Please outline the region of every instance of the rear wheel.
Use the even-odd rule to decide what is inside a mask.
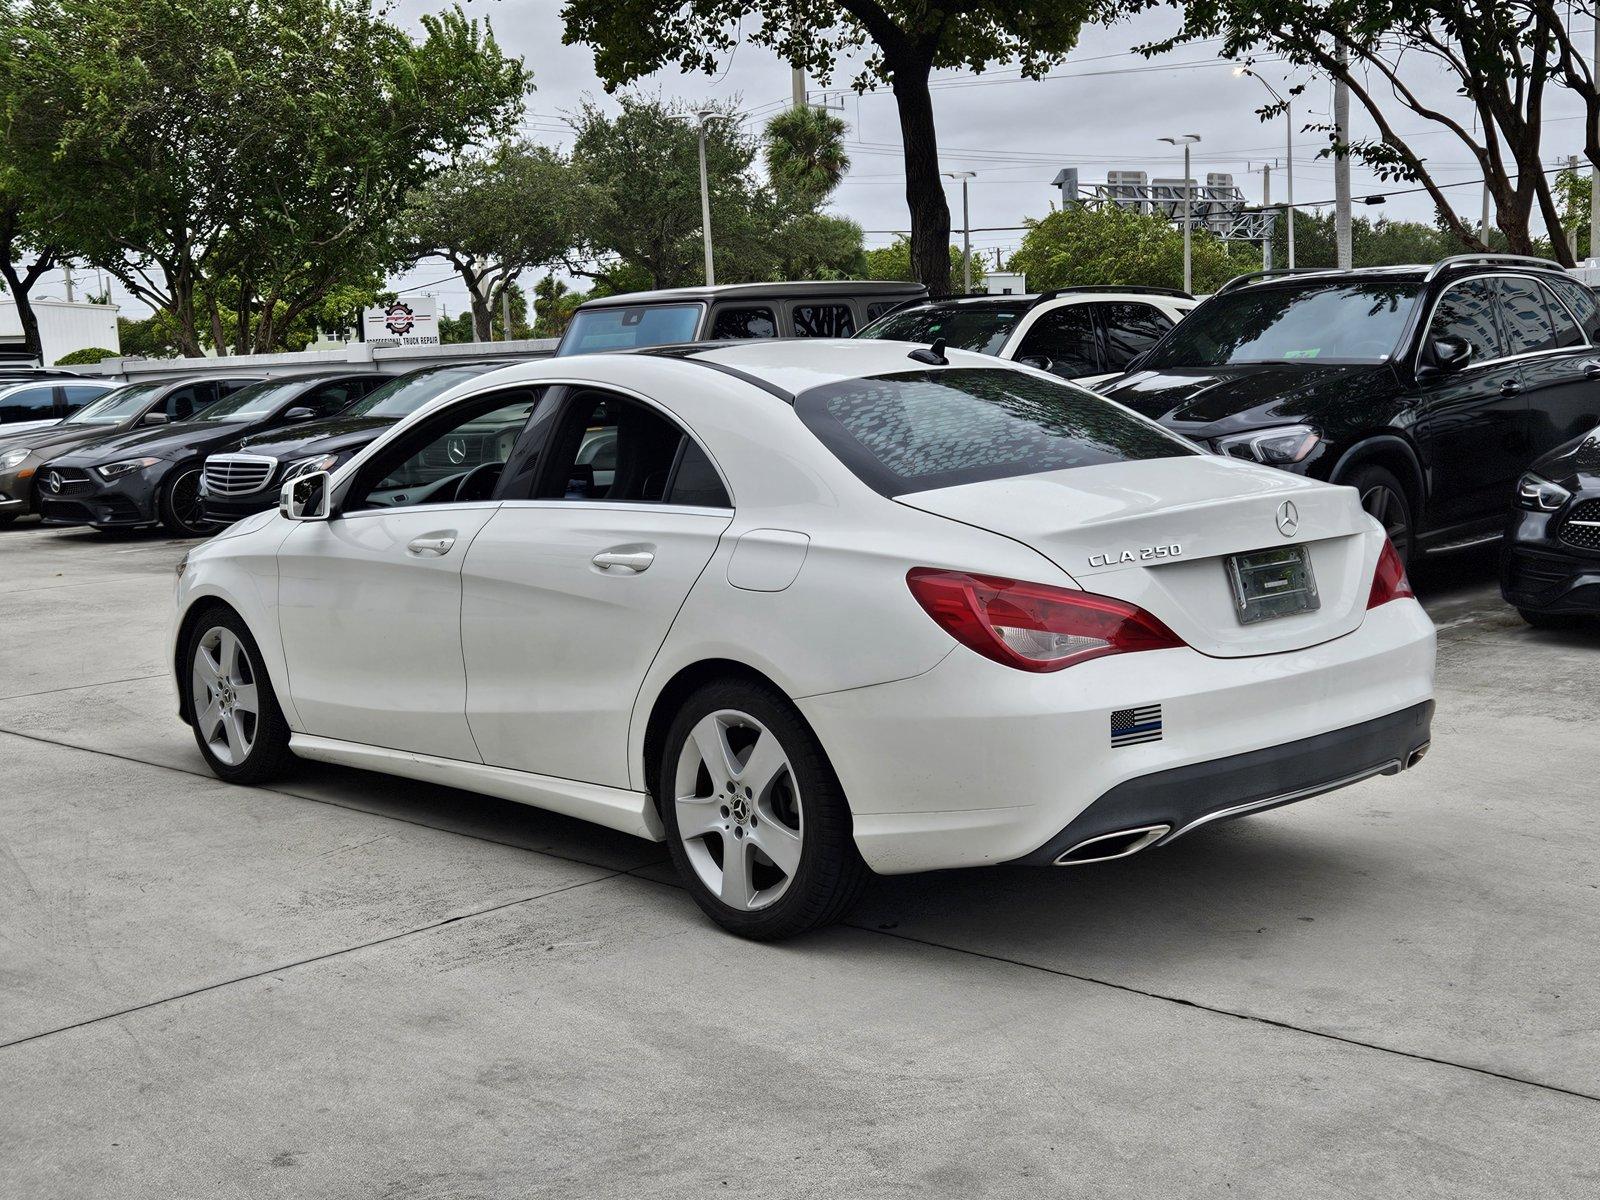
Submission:
[[[216,607],[204,614],[191,631],[186,652],[188,696],[197,745],[213,773],[226,781],[244,784],[262,784],[281,774],[294,757],[288,748],[289,732],[256,643],[242,619],[231,609]]]
[[[1404,564],[1408,562],[1413,549],[1415,534],[1414,516],[1411,502],[1402,484],[1391,472],[1381,466],[1369,465],[1358,468],[1345,482],[1357,489],[1362,508],[1382,525]]]
[[[858,898],[870,873],[854,845],[848,803],[820,745],[788,700],[769,686],[729,679],[702,687],[685,702],[666,737],[659,772],[658,797],[670,853],[693,898],[710,917],[728,931],[761,941],[784,938],[840,920]]]
[[[1583,618],[1571,615],[1553,614],[1519,608],[1518,613],[1527,624],[1536,629],[1557,630],[1568,630],[1580,627],[1584,624]]]
[[[170,532],[179,537],[197,537],[207,535],[216,525],[204,517],[202,501],[199,492],[201,469],[197,464],[181,468],[174,472],[162,486],[159,502],[159,514],[162,525]]]

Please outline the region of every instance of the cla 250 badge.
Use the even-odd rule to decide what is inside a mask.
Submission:
[[[1180,556],[1182,552],[1179,544],[1173,543],[1092,555],[1088,558],[1088,564],[1092,568],[1174,558]]]

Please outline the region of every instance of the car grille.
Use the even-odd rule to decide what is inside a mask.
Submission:
[[[61,467],[46,467],[36,477],[36,487],[46,496],[70,496],[88,494],[97,490],[96,482],[86,469]]]
[[[203,470],[203,480],[207,491],[213,495],[224,496],[245,495],[259,491],[268,484],[276,470],[277,459],[269,457],[239,454],[214,456],[206,459]]]
[[[1574,547],[1590,550],[1600,550],[1600,498],[1580,501],[1564,521],[1559,534],[1560,540]]]

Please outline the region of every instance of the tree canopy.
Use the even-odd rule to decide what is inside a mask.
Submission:
[[[1097,207],[1073,205],[1030,223],[1021,246],[1008,263],[1012,270],[1027,272],[1029,290],[1037,291],[1076,285],[1121,285],[1181,288],[1183,283],[1183,232],[1157,215],[1142,214],[1112,205]],[[1260,268],[1260,253],[1250,248],[1237,253],[1205,229],[1193,229],[1191,250],[1193,286],[1197,293],[1211,292],[1233,275]]]

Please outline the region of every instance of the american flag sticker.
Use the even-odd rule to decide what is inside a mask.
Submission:
[[[1112,748],[1160,740],[1163,732],[1162,710],[1160,703],[1136,708],[1116,710],[1110,714],[1110,734]]]

